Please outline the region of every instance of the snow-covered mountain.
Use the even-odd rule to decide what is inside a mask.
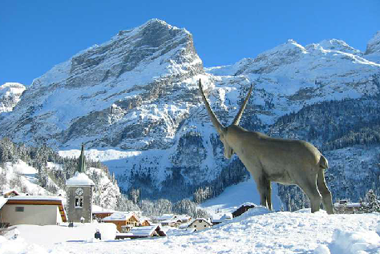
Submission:
[[[70,154],[72,149],[78,149],[83,142],[91,149],[88,153],[103,160],[116,175],[118,182],[125,192],[132,188],[141,188],[144,197],[165,197],[175,200],[189,196],[199,188],[211,186],[211,195],[218,194],[225,186],[247,179],[246,171],[235,156],[230,162],[223,158],[222,147],[198,94],[197,82],[201,78],[213,108],[222,122],[227,125],[232,121],[251,83],[255,84],[254,93],[249,102],[242,120],[242,126],[252,130],[263,131],[275,136],[294,137],[309,140],[325,150],[329,159],[329,151],[351,146],[360,152],[359,140],[347,145],[347,133],[360,134],[365,127],[375,131],[379,118],[370,112],[380,112],[379,98],[380,81],[379,44],[379,33],[369,42],[365,54],[351,47],[341,40],[325,40],[319,43],[303,46],[292,40],[260,54],[255,58],[246,58],[231,66],[205,68],[194,47],[191,34],[187,30],[171,26],[163,21],[154,19],[137,28],[120,32],[108,42],[94,46],[77,54],[67,61],[58,65],[32,83],[22,95],[21,100],[10,114],[0,114],[1,136],[6,136],[17,142],[24,142],[32,144],[47,144]],[[369,180],[373,181],[380,174],[378,168],[357,164],[370,175]],[[370,183],[363,183],[354,186],[354,198],[364,194]],[[347,159],[333,157],[332,165],[347,164]],[[336,186],[342,186],[343,178],[333,177],[335,172],[332,167],[330,178],[336,180]],[[376,151],[367,159],[376,165]],[[371,144],[377,147],[380,141],[375,138]],[[350,123],[343,131],[340,126]],[[339,199],[346,194],[340,193]],[[363,118],[359,118],[364,111]]]
[[[9,112],[13,110],[13,109],[17,104],[20,100],[20,97],[25,90],[25,86],[19,83],[13,83],[9,82],[0,86],[0,114],[4,112]]]

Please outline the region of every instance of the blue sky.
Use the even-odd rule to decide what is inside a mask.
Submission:
[[[368,41],[380,28],[380,0],[325,0],[311,1],[307,0],[285,1],[281,0],[251,1],[210,1],[182,1],[178,0],[156,1],[118,1],[44,0],[0,0],[0,85],[6,82],[20,82],[29,86],[33,79],[39,77],[57,64],[67,60],[76,53],[95,44],[100,44],[107,41],[119,31],[129,29],[143,24],[151,18],[159,18],[174,26],[185,28],[193,34],[195,47],[206,67],[232,64],[245,57],[255,57],[260,53],[292,39],[303,45],[333,38],[341,39],[357,49],[364,51]]]

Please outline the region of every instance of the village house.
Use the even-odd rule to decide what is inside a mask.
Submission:
[[[4,191],[0,193],[0,195],[4,197],[4,198],[8,198],[20,195],[16,190],[6,190],[8,191]]]
[[[359,213],[361,205],[360,203],[352,203],[347,200],[340,200],[340,201],[334,204],[334,208],[337,214],[350,214]]]
[[[177,227],[180,225],[184,223],[188,223],[191,219],[191,217],[187,215],[180,215],[168,214],[164,214],[164,215],[156,217],[155,220],[156,223],[160,223],[163,226]]]
[[[252,208],[255,208],[256,206],[255,204],[248,202],[247,202],[243,204],[238,208],[234,211],[232,213],[233,218],[240,216],[247,211]]]
[[[97,220],[99,222],[103,221],[101,220],[103,219],[112,215],[112,214],[116,212],[114,210],[106,209],[105,209],[101,207],[96,205],[92,205],[92,216],[93,220]]]
[[[212,223],[209,221],[203,218],[198,218],[193,220],[188,224],[187,228],[192,229],[195,231],[198,231],[203,230],[212,226]]]
[[[232,220],[233,216],[232,213],[220,213],[218,214],[214,214],[211,219],[212,225],[214,226],[226,221]]]
[[[134,239],[139,238],[158,237],[162,237],[166,236],[166,232],[164,230],[163,231],[159,225],[150,225],[152,226],[137,227],[131,228],[130,232],[126,233],[120,233],[116,234],[116,239],[123,239],[127,238]]]
[[[128,232],[134,227],[138,226],[140,223],[138,217],[133,213],[115,212],[109,216],[102,219],[103,223],[112,223],[116,225],[118,231],[123,233]]]
[[[138,225],[143,227],[146,226],[152,226],[153,224],[150,219],[151,218],[144,217],[140,217],[140,225]]]
[[[8,226],[22,224],[47,225],[55,225],[59,224],[63,222],[67,222],[67,216],[63,204],[61,197],[45,196],[23,196],[20,195],[7,198],[2,197],[0,200],[0,223],[4,226]]]

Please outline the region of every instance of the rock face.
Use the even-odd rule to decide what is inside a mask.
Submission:
[[[380,31],[378,31],[374,37],[368,42],[367,47],[365,54],[367,58],[378,63],[380,63]]]
[[[223,159],[223,149],[199,96],[197,82],[201,78],[212,106],[223,124],[230,125],[251,83],[256,85],[240,125],[248,129],[262,131],[272,135],[310,140],[322,149],[334,150],[346,147],[338,140],[346,140],[348,133],[376,126],[377,116],[368,113],[364,122],[348,114],[369,108],[377,113],[380,84],[380,64],[370,58],[377,52],[377,35],[370,42],[365,54],[338,40],[326,40],[319,43],[303,46],[292,40],[265,52],[254,58],[245,58],[234,65],[204,69],[194,47],[191,35],[188,31],[171,26],[160,20],[151,20],[136,29],[120,32],[108,42],[88,49],[79,53],[66,62],[58,65],[34,82],[24,93],[21,100],[10,115],[0,114],[1,136],[8,136],[17,142],[21,141],[34,144],[46,143],[59,149],[78,148],[83,141],[89,148],[105,150],[116,149],[120,154],[104,161],[116,175],[118,182],[126,193],[131,188],[141,188],[143,197],[157,198],[163,197],[175,200],[191,195],[196,189],[210,185],[216,194],[226,186],[246,178],[247,174],[242,165],[236,157],[229,161]],[[343,123],[349,123],[349,128],[339,130]],[[355,141],[347,146],[361,145]],[[337,105],[342,111],[331,110]],[[353,111],[351,105],[359,105]],[[329,104],[330,100],[338,104]]]
[[[11,112],[20,100],[20,98],[22,94],[25,90],[25,86],[19,83],[6,83],[0,86],[0,114],[4,112]]]

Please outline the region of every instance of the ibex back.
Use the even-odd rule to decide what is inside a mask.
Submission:
[[[305,141],[273,138],[259,132],[250,131],[238,126],[242,115],[252,91],[252,85],[245,100],[233,122],[229,127],[225,127],[221,124],[211,108],[204,94],[202,87],[201,80],[199,80],[199,88],[207,110],[224,146],[224,156],[229,159],[235,152],[252,176],[256,183],[258,191],[260,195],[260,204],[272,210],[271,193],[271,181],[288,185],[293,184],[298,185],[310,199],[311,209],[312,213],[318,211],[322,202],[325,209],[329,214],[333,214],[332,196],[325,182],[324,170],[328,168],[328,161],[315,146]]]

